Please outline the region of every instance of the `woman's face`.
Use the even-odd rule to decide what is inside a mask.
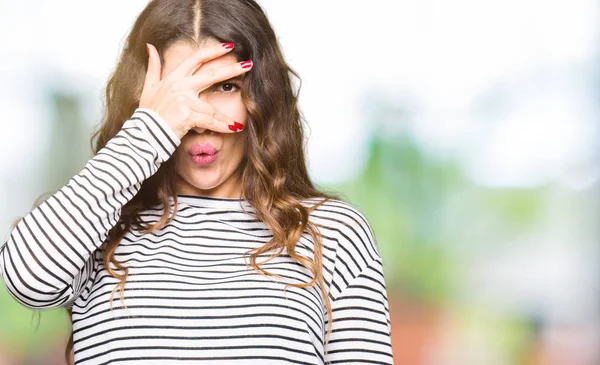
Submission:
[[[182,139],[172,158],[176,158],[177,174],[177,193],[227,198],[237,198],[241,195],[240,171],[235,172],[242,160],[245,152],[245,131],[228,133],[222,133],[196,128],[189,131]],[[241,81],[246,74],[242,74],[239,79],[215,84],[198,94],[199,99],[209,104],[221,113],[242,124],[246,125],[247,113],[241,97]],[[163,76],[167,74],[192,53],[195,49],[186,42],[178,42],[167,48],[164,55]],[[196,74],[202,70],[229,65],[238,62],[233,53],[228,53],[220,57],[207,61],[198,68]],[[212,146],[217,150],[216,159],[212,161],[196,157],[192,159],[192,152],[198,154],[197,145],[205,145]],[[210,39],[200,47],[204,47],[221,42]],[[202,159],[205,163],[197,163]]]

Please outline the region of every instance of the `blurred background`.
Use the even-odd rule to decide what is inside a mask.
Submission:
[[[260,0],[278,35],[287,61],[302,77],[300,104],[307,123],[307,151],[312,179],[321,187],[340,192],[366,215],[373,227],[383,259],[390,306],[395,364],[409,365],[598,365],[600,359],[600,2],[596,0],[371,0],[366,2],[334,0]],[[71,0],[1,1],[0,6],[0,86],[1,134],[4,139],[0,146],[0,232],[5,242],[12,222],[29,211],[38,195],[59,189],[92,158],[89,139],[101,116],[103,89],[129,30],[147,0],[87,2]],[[42,312],[41,317],[16,303],[0,284],[0,365],[64,364],[63,353],[70,325],[65,309]]]

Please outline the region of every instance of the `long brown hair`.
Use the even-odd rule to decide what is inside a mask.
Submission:
[[[106,86],[106,107],[101,123],[92,136],[91,143],[94,155],[106,145],[138,107],[148,61],[145,44],[151,42],[156,48],[164,65],[164,51],[177,41],[185,41],[198,46],[207,36],[222,42],[234,42],[235,46],[232,52],[239,61],[249,59],[255,64],[243,79],[242,98],[248,113],[246,128],[246,154],[237,171],[241,173],[241,181],[244,198],[254,209],[256,218],[264,222],[274,236],[263,246],[250,250],[251,256],[250,265],[261,274],[275,276],[258,266],[256,259],[263,253],[274,250],[272,257],[279,256],[283,250],[314,274],[313,279],[306,283],[285,285],[302,288],[318,283],[329,315],[329,322],[326,345],[331,331],[331,306],[322,274],[322,243],[318,227],[309,221],[309,212],[329,199],[340,199],[339,196],[317,190],[313,185],[308,175],[303,147],[304,138],[303,117],[298,108],[298,99],[301,83],[295,93],[292,83],[292,76],[301,81],[298,74],[285,62],[275,34],[264,12],[254,0],[151,0],[140,14],[127,38],[118,63]],[[151,226],[145,225],[138,213],[161,202],[164,207],[169,207],[170,197],[176,201],[176,187],[175,159],[169,159],[162,164],[156,173],[144,181],[137,195],[122,208],[119,222],[109,231],[104,250],[104,265],[109,273],[120,281],[111,294],[111,305],[116,290],[120,289],[122,301],[128,269],[115,260],[114,253],[120,241],[130,228],[135,227],[146,233],[153,232],[171,221],[175,215],[164,209],[161,218]],[[305,230],[312,236],[314,243],[314,260],[295,253],[295,245]],[[324,197],[317,205],[307,208],[302,204],[302,199]],[[68,364],[73,346],[72,331],[65,353]],[[122,274],[112,269],[110,263],[114,265]]]

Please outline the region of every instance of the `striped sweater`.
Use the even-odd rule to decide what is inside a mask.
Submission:
[[[102,259],[108,232],[119,220],[121,209],[139,190],[143,181],[155,173],[163,162],[169,159],[181,142],[162,118],[150,109],[138,108],[113,138],[63,187],[28,213],[14,228],[0,249],[0,274],[10,294],[22,305],[35,310],[63,307],[72,309],[72,318],[75,364],[173,364],[182,362],[195,364],[393,364],[389,310],[382,261],[371,227],[363,214],[349,203],[332,199],[313,211],[310,217],[323,235],[323,272],[326,290],[331,301],[333,325],[329,343],[324,346],[329,316],[318,286],[299,288],[284,284],[309,282],[312,278],[311,272],[289,256],[285,250],[280,256],[262,264],[271,253],[261,255],[257,263],[276,277],[262,275],[250,267],[247,251],[265,244],[273,235],[265,224],[254,217],[252,206],[244,200],[180,194],[170,200],[170,211],[177,207],[174,220],[160,230],[147,234],[131,229],[116,248],[115,258],[129,269],[122,306],[119,291],[115,293],[111,311],[109,298],[118,281],[108,273]],[[312,260],[314,245],[311,236],[305,232],[297,243],[296,252]],[[151,223],[157,221],[163,208],[162,204],[141,212],[143,220]],[[302,201],[308,207],[318,202],[319,197]]]

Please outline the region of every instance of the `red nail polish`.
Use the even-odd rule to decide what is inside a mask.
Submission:
[[[239,130],[240,128],[240,130],[244,128],[244,125],[235,121],[234,120],[234,124]]]
[[[235,132],[239,131],[238,130],[238,129],[236,126],[232,125],[228,125],[229,129]]]
[[[240,62],[241,67],[244,68],[248,68],[252,67],[253,64],[251,60],[247,60],[247,61]]]
[[[231,49],[234,48],[234,43],[230,42],[226,42],[228,43],[222,43],[222,46],[227,49]]]

